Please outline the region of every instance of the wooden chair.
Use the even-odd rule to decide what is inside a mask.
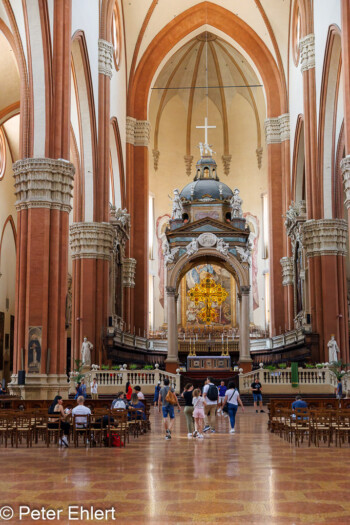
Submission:
[[[51,442],[51,438],[54,438],[54,442],[59,446],[59,440],[61,436],[62,432],[61,425],[61,415],[57,413],[53,414],[46,414],[46,420],[45,439],[47,447],[49,447]]]
[[[329,447],[332,439],[332,418],[331,414],[326,411],[322,410],[310,410],[310,422],[309,443],[309,447],[312,441],[315,446],[319,447],[321,439],[325,444],[328,440],[328,445]]]
[[[32,436],[33,428],[32,419],[29,414],[18,414],[14,417],[13,434],[16,448],[18,448],[18,443],[22,443],[22,437],[25,437],[26,439],[27,448],[32,446]]]
[[[0,419],[0,437],[1,443],[5,443],[5,448],[7,448],[7,443],[8,439],[11,439],[11,444],[13,447],[13,432],[14,422],[13,415],[12,415],[8,413],[4,414],[1,414]]]
[[[126,439],[129,444],[129,431],[130,427],[128,417],[128,411],[125,409],[111,409],[111,419],[113,422],[111,425],[111,434],[113,434],[114,429],[118,433],[124,444],[124,448],[126,445]]]
[[[79,437],[83,437],[85,445],[91,444],[91,431],[90,414],[81,415],[77,414],[78,415],[73,415],[73,436],[74,446],[78,448],[79,441]]]
[[[108,431],[109,421],[109,415],[107,415],[105,410],[102,411],[102,413],[98,413],[95,409],[94,413],[90,417],[90,425],[91,431],[90,435],[91,439],[90,442],[90,446],[94,445],[94,443],[98,444],[101,448]],[[107,416],[107,425],[105,425],[105,420],[106,422],[105,416]]]
[[[349,445],[350,441],[350,415],[348,410],[339,410],[336,416],[335,426],[333,426],[335,437],[335,445],[341,447],[345,442],[346,437]]]

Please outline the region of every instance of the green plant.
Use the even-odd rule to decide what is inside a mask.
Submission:
[[[153,370],[153,365],[146,365],[142,368],[145,370]]]
[[[274,365],[265,365],[264,368],[271,371],[275,371],[276,370],[276,366]]]
[[[286,369],[287,368],[287,364],[285,363],[280,363],[279,365],[278,363],[278,368],[282,369]]]
[[[110,368],[113,370],[120,370],[120,365],[115,365]]]
[[[314,369],[315,367],[315,365],[309,363],[305,363],[305,368],[310,369]]]
[[[107,365],[101,365],[101,369],[104,370],[109,370],[109,366]]]
[[[342,368],[348,367],[350,365],[347,363],[343,363],[342,360],[338,360],[340,361],[335,361],[330,364],[328,368],[335,374],[338,380],[343,378],[345,375],[349,375],[350,373],[346,371]]]
[[[129,367],[130,370],[135,370],[139,368],[137,364],[131,364]]]
[[[317,369],[321,369],[324,368],[324,365],[320,363],[317,363],[316,366]]]
[[[77,374],[73,376],[73,378],[76,383],[80,383],[82,379],[84,379],[85,376],[86,375],[81,373],[83,368],[83,362],[79,359],[75,359],[74,361],[75,365],[74,372]]]

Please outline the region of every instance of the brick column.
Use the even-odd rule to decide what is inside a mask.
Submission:
[[[114,234],[112,224],[100,222],[83,222],[72,224],[70,228],[70,241],[73,262],[72,325],[72,360],[80,358],[80,348],[85,335],[94,346],[91,358],[93,363],[102,364],[102,339],[103,331],[107,325],[107,319],[101,323],[101,317],[97,315],[100,293],[97,276],[98,272],[102,269],[108,276],[108,269],[112,251]]]
[[[333,333],[338,343],[343,361],[348,362],[349,357],[347,315],[347,306],[343,292],[346,288],[345,258],[346,252],[346,241],[348,233],[347,222],[341,219],[306,220],[303,228],[304,234],[304,246],[306,250],[306,255],[309,261],[316,260],[321,268],[321,278],[318,285],[321,295],[323,316],[320,334],[320,361],[328,361],[328,354],[327,343]]]
[[[17,267],[15,335],[14,374],[21,368],[21,355],[24,354],[24,367],[28,375],[28,394],[36,397],[35,390],[45,398],[46,394],[42,389],[47,378],[46,374],[54,374],[57,380],[53,381],[56,385],[66,380],[66,349],[65,310],[67,286],[68,246],[68,225],[73,186],[74,167],[69,161],[45,158],[31,158],[18,161],[13,165],[15,183],[16,205],[18,215],[19,241],[17,250]],[[31,375],[35,377],[35,387],[29,387]]]

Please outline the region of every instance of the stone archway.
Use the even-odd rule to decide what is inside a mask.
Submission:
[[[168,342],[168,356],[166,362],[166,369],[170,372],[175,372],[179,364],[178,353],[177,305],[176,304],[178,296],[177,291],[182,278],[190,269],[204,260],[210,263],[215,263],[225,268],[235,278],[239,291],[238,297],[240,304],[240,333],[239,350],[240,354],[239,361],[244,371],[250,370],[250,366],[251,360],[250,356],[249,327],[250,317],[249,313],[250,295],[249,270],[249,261],[239,261],[238,258],[229,252],[226,255],[220,252],[218,248],[214,247],[201,247],[194,254],[190,255],[186,253],[179,257],[175,264],[171,259],[166,265],[167,273],[167,284],[166,288],[167,298]]]

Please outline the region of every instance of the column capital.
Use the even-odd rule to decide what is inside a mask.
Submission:
[[[135,281],[136,265],[137,263],[136,259],[132,258],[124,258],[123,261],[123,287],[132,288],[136,287],[135,286]]]
[[[251,287],[250,288],[250,284],[249,286],[241,286],[240,288],[240,292],[242,296],[247,295],[249,295]]]
[[[348,210],[350,207],[350,155],[349,155],[347,156],[341,160],[340,166],[342,171],[344,188],[346,196],[345,203],[345,204]]]
[[[290,117],[289,113],[280,115],[279,117],[269,118],[265,120],[265,136],[267,144],[278,143],[288,140],[290,140]]]
[[[166,290],[168,298],[169,297],[175,297],[176,295],[176,289],[175,287],[167,286],[166,285]]]
[[[17,199],[15,204],[18,211],[29,208],[45,208],[62,210],[69,213],[72,208],[71,203],[75,168],[69,161],[62,159],[38,158],[30,158],[17,161],[13,164],[15,193]]]
[[[346,246],[348,229],[347,222],[342,219],[321,219],[317,220],[309,220],[305,222],[303,227],[304,239],[304,245],[307,257],[312,257],[326,255],[340,255],[345,256],[347,252]]]
[[[294,281],[294,269],[293,258],[291,257],[284,257],[279,260],[281,261],[280,262],[282,267],[282,285],[284,286],[293,285]]]
[[[299,42],[300,54],[301,73],[310,69],[315,68],[315,34],[310,34],[299,40],[301,41]]]
[[[134,137],[134,145],[137,146],[144,146],[148,147],[150,142],[150,137],[151,125],[149,121],[143,120],[136,120],[135,126]]]
[[[128,116],[126,118],[126,142],[135,146],[144,146],[148,147],[150,143],[150,136],[151,126],[149,121],[143,120],[138,120],[132,117]]]
[[[111,78],[113,73],[113,54],[114,50],[113,45],[109,42],[100,38],[98,41],[98,72]]]
[[[80,222],[78,223],[73,223],[70,227],[70,244],[72,252],[72,259],[97,259],[110,260],[111,253],[113,248],[113,228],[109,223],[85,222]]]

